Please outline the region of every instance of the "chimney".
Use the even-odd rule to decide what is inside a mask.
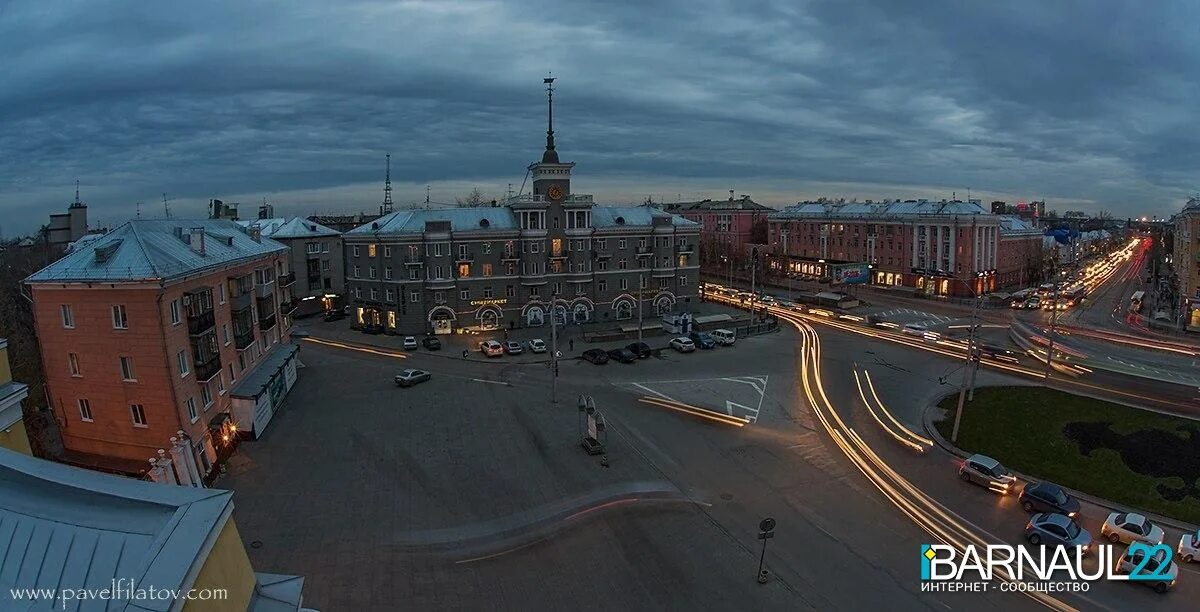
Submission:
[[[192,250],[202,256],[206,255],[205,242],[205,235],[203,227],[194,227],[189,230],[188,243]]]
[[[251,239],[257,242],[261,242],[261,229],[256,223],[248,229]]]

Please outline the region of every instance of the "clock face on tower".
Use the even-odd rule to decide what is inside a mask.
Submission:
[[[561,188],[557,185],[551,185],[547,191],[547,196],[550,200],[555,201],[560,201],[563,197],[563,193]]]

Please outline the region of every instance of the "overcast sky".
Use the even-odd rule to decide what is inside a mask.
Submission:
[[[5,236],[32,231],[71,201],[78,178],[93,223],[115,224],[133,216],[140,200],[144,215],[161,215],[164,191],[176,216],[201,216],[210,196],[252,205],[268,197],[280,215],[376,209],[382,195],[384,152],[391,152],[396,202],[424,201],[427,184],[434,202],[449,202],[476,187],[491,197],[520,187],[526,165],[539,156],[544,143],[545,103],[541,80],[549,70],[557,77],[556,136],[561,156],[578,163],[572,188],[607,202],[726,196],[729,188],[776,207],[815,196],[858,198],[974,196],[1012,201],[1046,198],[1050,209],[1108,210],[1118,216],[1172,213],[1197,188],[1200,165],[1200,2],[986,2],[682,0],[653,3],[617,0],[369,2],[315,0],[206,2],[0,1],[0,225]]]

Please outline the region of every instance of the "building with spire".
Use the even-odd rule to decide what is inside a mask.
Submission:
[[[410,334],[543,326],[553,317],[560,323],[617,322],[636,318],[640,303],[646,317],[687,310],[697,295],[699,224],[650,206],[596,206],[592,196],[572,192],[573,162],[562,162],[556,148],[553,118],[554,79],[547,77],[547,138],[541,160],[527,166],[533,190],[491,205],[452,208],[395,210],[344,234],[347,268],[347,295],[353,307],[353,324],[371,331]]]

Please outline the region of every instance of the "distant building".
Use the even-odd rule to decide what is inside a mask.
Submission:
[[[76,186],[75,200],[70,204],[66,213],[56,214],[51,214],[45,230],[45,239],[52,248],[64,249],[71,243],[79,239],[88,233],[87,212],[87,206],[80,200],[78,186]]]
[[[1174,243],[1173,260],[1179,286],[1179,294],[1183,308],[1183,324],[1186,331],[1200,332],[1200,196],[1190,198],[1181,211],[1173,217],[1174,233]]]
[[[296,348],[290,341],[293,305],[287,248],[227,220],[132,220],[26,278],[31,294],[48,395],[66,449],[63,460],[77,465],[143,477],[148,459],[158,449],[170,449],[176,480],[197,486],[210,474],[219,458],[231,453],[236,433],[260,434],[295,378]]]
[[[0,337],[0,447],[30,455],[31,450],[23,419],[22,402],[28,393],[28,388],[24,383],[13,381],[8,355],[7,340]]]
[[[0,591],[0,609],[35,611],[60,610],[206,610],[298,612],[303,604],[303,577],[255,572],[233,518],[233,492],[158,484],[93,472],[0,449],[0,527],[6,535],[0,539],[0,559],[4,559],[5,588]],[[91,590],[92,600],[63,601],[56,596],[42,601],[14,600],[14,590],[47,588],[60,592]],[[186,593],[208,594],[211,600],[169,600],[160,593],[167,591]],[[156,462],[151,477],[165,482],[167,472]],[[146,589],[153,589],[158,598],[146,598]]]
[[[309,220],[339,232],[344,233],[380,218],[380,214],[369,214],[360,212],[356,214],[344,214],[312,215],[306,218]]]
[[[209,210],[209,219],[220,219],[236,221],[239,219],[238,214],[239,203],[226,203],[218,199],[210,199]]]
[[[774,209],[755,202],[746,194],[735,198],[732,189],[727,200],[705,200],[687,202],[665,203],[661,205],[664,210],[700,224],[701,230],[699,249],[699,262],[707,272],[718,274],[731,263],[743,262],[746,245],[765,242],[767,237],[767,217]]]
[[[237,222],[245,227],[258,227],[264,237],[270,238],[288,247],[290,252],[288,269],[299,276],[292,292],[297,305],[296,317],[306,316],[342,307],[345,284],[343,243],[340,232],[301,217],[273,218]]]
[[[1042,231],[1038,229],[1030,222],[1019,217],[1005,215],[1000,217],[1000,243],[998,249],[996,272],[998,286],[1008,288],[1022,288],[1039,285],[1045,279],[1045,256]]]

